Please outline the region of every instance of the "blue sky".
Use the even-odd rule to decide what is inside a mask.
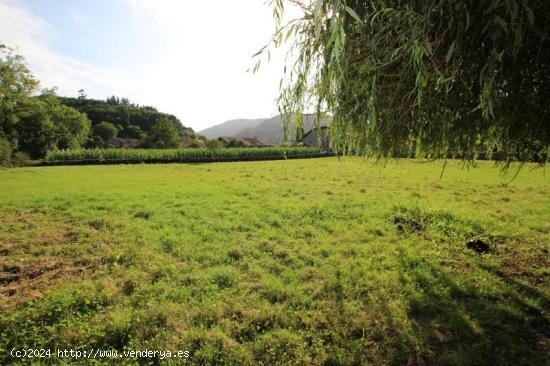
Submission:
[[[55,28],[55,38],[50,44],[50,48],[55,52],[89,62],[98,66],[126,68],[132,66],[131,60],[138,56],[140,42],[149,40],[143,38],[150,33],[142,31],[135,21],[128,21],[128,8],[124,2],[108,0],[82,1],[72,1],[62,0],[58,1],[29,0],[21,1],[21,5],[26,6],[29,11],[38,16]]]
[[[57,87],[60,95],[74,96],[81,87],[91,97],[103,99],[110,95],[125,96],[140,104],[152,105],[163,111],[175,114],[184,124],[198,130],[234,118],[250,118],[269,117],[277,112],[275,101],[283,65],[284,52],[280,52],[256,75],[245,72],[252,64],[251,56],[271,38],[274,27],[270,9],[263,0],[213,0],[207,1],[153,0],[0,0],[0,42],[17,48],[41,82],[43,87]]]

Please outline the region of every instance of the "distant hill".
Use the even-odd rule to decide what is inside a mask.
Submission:
[[[284,141],[284,135],[281,115],[277,115],[268,119],[258,120],[238,120],[228,121],[224,123],[199,132],[209,138],[213,138],[223,136],[248,137],[257,137],[267,141],[273,144],[278,144]],[[313,128],[316,116],[311,114],[305,114],[303,129],[306,132]],[[289,127],[289,133],[292,138],[295,134],[295,124],[291,123]],[[321,120],[321,125],[327,125],[329,119],[325,118]],[[243,123],[240,121],[255,121],[252,123]],[[214,133],[211,132],[214,128]]]
[[[149,106],[142,106],[131,103],[128,99],[112,96],[105,100],[70,98],[72,97],[58,97],[59,101],[64,104],[86,114],[93,126],[105,121],[114,124],[119,130],[118,137],[124,137],[139,138],[141,132],[147,132],[161,119],[166,119],[175,125],[183,135],[194,137],[195,133],[192,128],[183,126],[180,120],[175,116],[170,114],[159,112],[156,108]]]
[[[239,136],[238,134],[243,130],[248,128],[252,128],[256,126],[260,123],[266,119],[262,118],[260,119],[238,119],[230,120],[215,126],[210,127],[198,132],[200,134],[205,136],[210,139],[225,136]]]

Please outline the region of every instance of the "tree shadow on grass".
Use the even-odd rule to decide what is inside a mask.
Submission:
[[[496,273],[485,268],[483,275],[495,276],[490,282],[498,284],[498,291],[481,292],[473,277],[466,281],[462,281],[441,269],[422,262],[413,266],[405,259],[401,258],[400,263],[405,270],[401,278],[411,290],[408,296],[410,303],[408,315],[413,325],[415,336],[420,339],[420,346],[414,357],[395,359],[396,364],[403,362],[432,365],[547,365],[550,334],[550,322],[545,314],[548,310],[548,301],[541,292],[534,288],[526,287],[511,279],[504,279]]]

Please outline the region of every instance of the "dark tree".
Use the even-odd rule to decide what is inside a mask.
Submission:
[[[230,141],[228,142],[226,147],[231,148],[235,148],[244,147],[246,146],[244,142],[242,140],[238,139],[230,139]]]
[[[147,148],[177,148],[181,141],[182,136],[176,125],[167,119],[160,119],[147,134],[147,135],[143,142],[143,146]]]
[[[33,158],[38,158],[42,157],[50,150],[54,149],[57,144],[57,134],[56,127],[52,120],[50,112],[47,103],[37,99],[30,99],[25,102],[18,114],[19,120],[17,124],[18,150],[26,152]]]
[[[211,150],[214,150],[219,149],[223,147],[221,143],[216,139],[211,139],[213,140],[208,140],[206,143],[206,147]]]
[[[104,121],[93,127],[93,134],[99,136],[104,141],[106,141],[113,138],[117,136],[118,132],[118,130],[116,126],[109,122]]]
[[[130,125],[120,132],[119,135],[123,137],[127,137],[131,138],[140,139],[142,135],[143,132],[138,126]]]
[[[87,98],[87,95],[85,91],[83,90],[85,89],[82,89],[78,90],[78,97],[77,99],[83,100]]]
[[[10,164],[12,156],[12,148],[10,142],[2,138],[0,138],[0,166],[6,166]]]

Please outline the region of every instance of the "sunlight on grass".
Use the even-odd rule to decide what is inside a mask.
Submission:
[[[0,171],[0,356],[13,347],[52,347],[136,349],[189,349],[191,364],[532,364],[543,364],[550,347],[548,329],[548,259],[550,223],[550,190],[541,170],[525,170],[510,185],[489,163],[481,162],[478,168],[463,171],[458,163],[449,162],[440,181],[441,162],[422,164],[405,160],[392,161],[386,168],[358,159],[328,159],[191,165],[154,165],[23,168]],[[487,244],[490,250],[480,254],[466,245],[473,238]]]

